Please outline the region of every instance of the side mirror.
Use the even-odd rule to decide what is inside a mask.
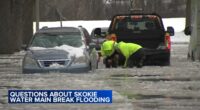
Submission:
[[[174,28],[170,26],[171,27],[167,27],[167,32],[171,35],[169,36],[174,36]]]
[[[192,31],[191,26],[186,26],[188,27],[185,27],[184,31],[185,35],[191,35],[191,29]]]
[[[99,35],[97,36],[101,36],[101,28],[97,28],[94,30],[94,34]]]

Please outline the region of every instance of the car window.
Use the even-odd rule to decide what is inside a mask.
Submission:
[[[80,47],[84,44],[82,42],[81,33],[79,32],[69,32],[65,33],[40,33],[36,34],[33,40],[32,41],[31,47],[41,47],[50,48],[58,46],[67,45],[74,47]]]
[[[138,19],[127,17],[122,18],[124,19],[117,19],[114,27],[114,30],[128,30],[139,31],[143,31],[154,30],[159,29],[159,25],[157,21],[157,19],[143,18],[140,19],[136,18]]]

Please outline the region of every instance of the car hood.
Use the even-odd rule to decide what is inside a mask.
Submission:
[[[31,54],[34,59],[41,60],[45,60],[60,59],[69,59],[69,52],[63,50],[55,49],[43,49],[41,50],[31,50],[27,53],[30,54]]]

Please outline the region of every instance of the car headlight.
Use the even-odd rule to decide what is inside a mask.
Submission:
[[[24,63],[23,61],[24,65],[24,66],[33,67],[38,67],[37,62],[37,61],[29,56],[26,56],[24,59]]]
[[[80,57],[75,58],[77,57],[75,57],[72,63],[73,64],[80,64],[87,63],[87,61],[85,57],[86,56],[82,56]]]

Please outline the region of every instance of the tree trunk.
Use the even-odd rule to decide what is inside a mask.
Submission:
[[[191,6],[190,16],[188,16],[186,22],[186,24],[187,26],[189,21],[191,23],[189,23],[191,27],[191,35],[189,47],[188,58],[194,61],[197,60],[199,60],[200,62],[200,1],[198,0],[191,0],[191,4],[190,8]]]
[[[20,50],[22,43],[27,43],[32,35],[33,26],[32,22],[33,14],[32,9],[33,11],[33,0],[2,0],[0,6],[0,16],[1,14],[0,21],[0,53],[3,54],[5,53],[6,54],[12,53]]]
[[[0,16],[1,14],[0,21],[0,53],[12,53],[10,52],[14,50],[13,49],[10,45],[10,41],[9,38],[11,35],[11,22],[10,24],[11,18],[11,1],[9,0],[3,0],[2,2],[1,0],[0,7]]]

